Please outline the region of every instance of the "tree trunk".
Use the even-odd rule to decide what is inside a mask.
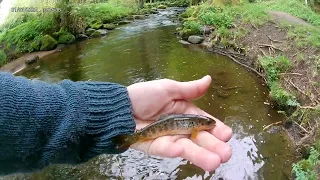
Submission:
[[[138,5],[139,9],[142,9],[144,5],[144,0],[139,0]]]

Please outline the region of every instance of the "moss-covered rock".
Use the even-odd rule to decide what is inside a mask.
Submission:
[[[41,45],[40,50],[43,51],[52,50],[56,48],[58,43],[54,38],[49,35],[46,35],[42,37]]]
[[[156,8],[161,9],[166,9],[168,7],[165,5],[161,4]]]
[[[0,66],[4,65],[6,62],[7,57],[4,51],[2,50],[0,50]]]
[[[105,24],[104,23],[103,28],[108,30],[112,30],[116,28],[116,25],[114,24]]]
[[[42,36],[36,36],[30,44],[34,52],[35,51],[39,51],[41,46],[41,44]]]
[[[179,35],[181,36],[183,40],[188,40],[188,37],[192,35],[198,35],[198,32],[196,31],[192,31],[194,30],[184,28],[184,30],[183,28],[180,32],[179,30]]]
[[[61,44],[69,44],[75,42],[75,36],[73,34],[66,32],[67,33],[60,34],[58,39],[58,43]]]
[[[103,27],[103,23],[101,22],[97,22],[93,24],[92,23],[91,28],[95,29],[99,29]]]
[[[90,28],[88,28],[85,32],[85,34],[88,36],[92,36],[90,35],[96,31],[97,30]]]
[[[99,29],[101,30],[97,30],[93,33],[92,33],[90,37],[98,37],[103,36],[107,34],[107,31],[105,30]]]
[[[128,20],[124,20],[119,22],[118,21],[118,25],[122,25],[127,24],[133,22]]]

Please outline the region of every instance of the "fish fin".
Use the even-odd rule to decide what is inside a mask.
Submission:
[[[112,138],[112,142],[116,145],[116,149],[121,150],[123,150],[129,148],[130,146],[131,145],[135,143],[135,141],[132,135],[119,135]]]
[[[196,137],[198,133],[198,130],[192,130],[191,134],[191,138],[192,140],[196,140]]]

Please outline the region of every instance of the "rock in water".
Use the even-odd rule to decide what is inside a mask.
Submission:
[[[85,33],[87,36],[91,36],[91,34],[92,34],[97,30],[90,28],[88,28],[85,32]]]
[[[184,45],[189,45],[190,43],[186,41],[182,40],[179,41],[179,42]]]
[[[88,36],[84,34],[80,34],[77,36],[77,40],[83,40],[88,39]]]
[[[193,44],[199,44],[205,39],[203,37],[199,36],[191,35],[193,36],[189,36],[188,41]]]
[[[39,56],[33,56],[33,57],[26,59],[25,63],[28,64],[32,64],[36,62],[40,59]]]
[[[104,23],[103,28],[108,30],[112,30],[116,28],[116,25],[114,24],[105,24]]]
[[[90,37],[94,37],[105,36],[107,34],[107,30],[100,29],[98,30],[97,30],[93,33],[92,33]]]
[[[122,25],[127,24],[132,22],[128,20],[124,20],[119,22],[118,21],[118,25]]]

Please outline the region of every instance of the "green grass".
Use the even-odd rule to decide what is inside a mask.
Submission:
[[[259,58],[259,62],[262,67],[265,71],[267,78],[268,85],[270,88],[270,94],[271,98],[275,100],[280,106],[290,106],[295,107],[300,105],[297,101],[295,96],[294,96],[290,93],[282,88],[279,81],[280,81],[280,73],[283,73],[289,70],[292,66],[291,61],[287,58],[284,56],[280,56],[274,57],[264,56],[266,57],[261,57]]]
[[[293,164],[292,167],[293,167],[292,170],[293,174],[296,176],[296,180],[316,180],[317,178],[316,169],[320,164],[319,160],[320,152],[320,141],[318,140],[315,144],[315,146],[310,148],[310,154],[308,158],[307,159],[303,159],[298,162]]]
[[[138,8],[135,8],[135,6],[130,7],[130,6],[121,3],[117,3],[113,1],[107,3],[92,4],[88,4],[78,5],[73,8],[72,13],[75,16],[82,17],[84,18],[86,23],[89,24],[95,22],[100,21],[104,23],[110,23],[115,21],[118,19],[125,17],[134,13],[138,11]]]
[[[6,45],[6,49],[9,49],[16,48],[23,52],[30,52],[32,51],[32,47],[30,45],[30,41],[32,41],[36,36],[43,35],[46,33],[53,32],[55,27],[55,24],[54,19],[52,15],[46,15],[48,16],[44,16],[41,18],[36,20],[32,20],[25,23],[19,25],[14,28],[9,30],[4,33],[0,39],[0,42],[4,42]]]

